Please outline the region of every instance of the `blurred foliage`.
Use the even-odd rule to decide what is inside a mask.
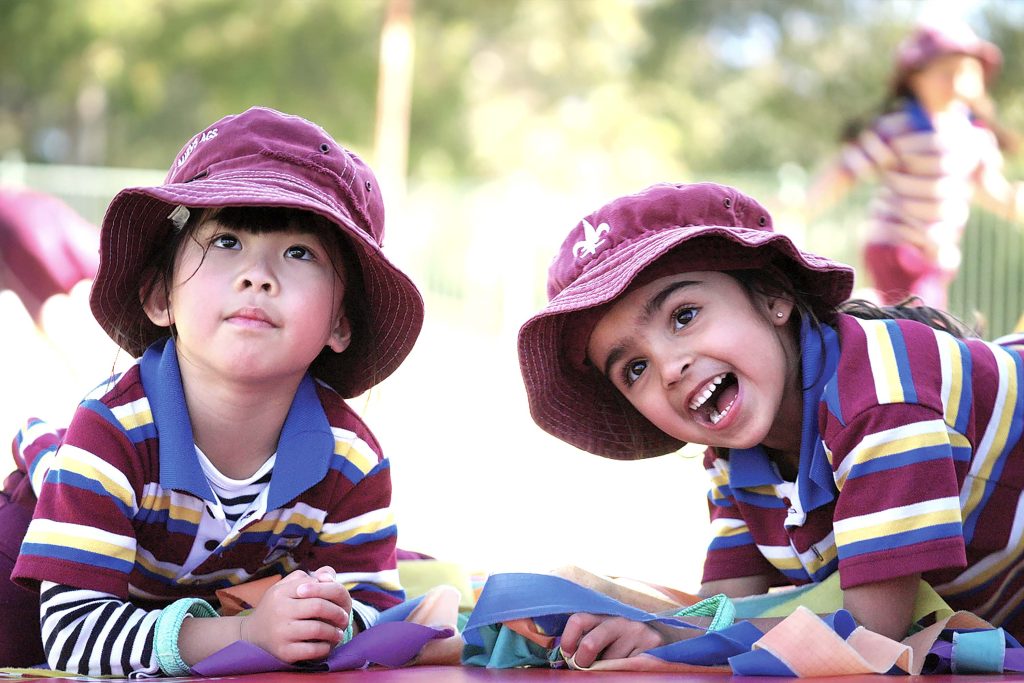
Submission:
[[[833,151],[844,120],[870,114],[884,96],[894,46],[923,11],[936,7],[972,9],[967,18],[977,31],[1001,45],[1008,65],[1024,61],[1024,3],[1011,0],[930,3],[906,0],[420,0],[415,3],[415,71],[410,148],[410,176],[427,181],[486,180],[524,173],[552,188],[590,184],[635,186],[671,177],[774,169],[789,161],[811,168]],[[162,168],[191,134],[217,118],[259,103],[308,117],[365,154],[373,142],[380,32],[387,0],[0,0],[0,153],[18,150],[27,160]],[[1024,73],[1008,67],[994,88],[1001,119],[1011,128],[1024,130]]]

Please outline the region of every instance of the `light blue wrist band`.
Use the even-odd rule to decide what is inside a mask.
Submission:
[[[179,645],[179,636],[183,620],[189,617],[214,617],[218,614],[211,605],[202,599],[194,598],[185,598],[172,603],[162,610],[156,622],[154,641],[155,656],[162,673],[172,677],[192,675],[192,671],[180,656]]]

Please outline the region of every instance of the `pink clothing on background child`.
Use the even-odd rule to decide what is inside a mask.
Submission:
[[[919,297],[925,305],[946,309],[948,290],[961,264],[960,242],[974,202],[1007,220],[1018,220],[1024,212],[1024,191],[1005,177],[1003,169],[1003,147],[1010,138],[995,120],[987,89],[1000,70],[1002,59],[999,47],[978,37],[965,23],[920,25],[902,41],[895,52],[893,73],[882,108],[864,124],[856,121],[837,157],[819,173],[808,194],[807,211],[811,218],[862,181],[871,180],[878,186],[868,212],[863,258],[867,273],[883,304],[896,304],[911,296]]]
[[[991,172],[1002,173],[1003,158],[994,134],[974,121],[965,107],[961,117],[932,120],[917,102],[909,101],[899,110],[883,115],[843,148],[841,160],[844,169],[856,179],[878,179],[879,187],[870,208],[865,263],[885,303],[896,303],[911,294],[921,296],[929,305],[946,308],[946,289],[955,276],[961,261],[960,240],[970,213],[970,204],[983,177]]]

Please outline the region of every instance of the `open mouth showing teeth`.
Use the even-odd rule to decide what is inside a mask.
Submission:
[[[712,424],[717,424],[731,409],[738,393],[738,385],[736,377],[731,373],[723,373],[713,378],[700,390],[696,394],[689,404],[690,410]]]

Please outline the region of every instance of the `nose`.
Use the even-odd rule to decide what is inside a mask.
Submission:
[[[681,381],[692,364],[693,360],[692,355],[687,352],[677,349],[671,349],[665,353],[659,354],[659,358],[655,360],[662,382],[665,387],[670,387]]]
[[[272,295],[277,293],[279,286],[278,280],[271,266],[263,256],[253,256],[245,265],[238,275],[236,283],[237,290],[257,289],[266,294]]]

